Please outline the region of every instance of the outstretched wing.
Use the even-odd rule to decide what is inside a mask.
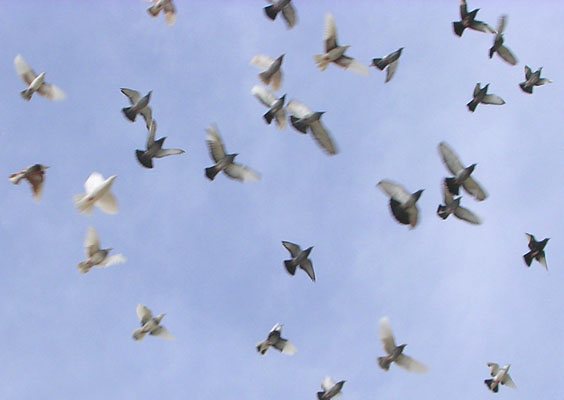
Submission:
[[[289,114],[293,115],[298,118],[303,118],[308,115],[313,113],[312,112],[307,106],[306,106],[298,101],[294,100],[292,100],[287,104],[286,109]]]
[[[336,47],[337,47],[337,35],[336,24],[333,15],[330,13],[328,13],[325,18],[325,22],[324,33],[323,39],[325,40],[325,52],[328,52]]]
[[[262,86],[258,85],[256,85],[252,88],[251,93],[264,105],[270,108],[274,102],[278,100],[274,95],[274,94]]]
[[[87,233],[84,243],[86,254],[87,257],[91,257],[94,253],[98,251],[100,248],[99,238],[96,231],[93,227],[89,227]]]
[[[502,105],[505,104],[505,101],[500,97],[494,94],[489,94],[485,95],[481,102],[484,104],[498,105]]]
[[[515,389],[517,388],[515,384],[512,380],[509,374],[506,373],[504,377],[501,381],[502,384],[512,388]]]
[[[481,224],[481,221],[479,217],[474,214],[474,213],[467,209],[459,206],[455,209],[454,214],[459,218],[472,224]]]
[[[390,181],[383,180],[378,183],[378,187],[382,190],[390,197],[402,204],[405,204],[409,200],[411,195],[400,185]]]
[[[15,69],[19,76],[23,79],[25,83],[29,85],[37,76],[37,75],[33,70],[27,63],[19,53],[14,60],[14,65]]]
[[[122,88],[120,89],[123,94],[127,96],[131,104],[134,105],[138,102],[141,96],[140,95],[137,91],[125,88]]]
[[[97,265],[100,267],[106,267],[117,264],[124,263],[126,262],[126,258],[121,254],[117,254],[115,255],[109,256],[104,259],[100,264]]]
[[[364,76],[369,75],[369,71],[368,67],[355,59],[344,55],[335,61],[336,64],[348,70]]]
[[[498,373],[499,369],[499,365],[497,363],[493,363],[489,362],[487,364],[490,369],[490,373],[493,378]]]
[[[399,59],[393,62],[388,65],[387,73],[385,83],[386,81],[386,83],[390,81],[394,75],[398,65],[399,61]]]
[[[160,325],[149,333],[151,334],[149,335],[160,337],[166,340],[173,341],[176,339],[174,337],[164,326]]]
[[[329,155],[333,155],[337,154],[337,150],[327,130],[318,119],[310,124],[311,131],[314,138],[317,142]]]
[[[211,125],[206,129],[207,135],[206,139],[211,157],[216,162],[218,162],[225,157],[225,152],[224,145],[218,131],[217,126]]]
[[[511,65],[516,65],[518,61],[511,51],[506,47],[502,45],[497,50],[497,52],[501,58]]]
[[[464,168],[455,152],[449,147],[447,143],[443,141],[439,145],[439,151],[443,161],[446,166],[452,174],[456,176],[460,171]]]
[[[297,19],[295,10],[291,3],[288,3],[282,10],[282,14],[288,26],[288,28],[291,28],[295,26]]]
[[[379,330],[380,338],[382,342],[384,350],[390,355],[396,347],[396,346],[393,334],[391,330],[390,323],[388,317],[382,317],[379,322]]]
[[[138,304],[136,310],[137,315],[141,323],[141,326],[145,325],[152,317],[152,313],[148,308],[141,304]]]
[[[428,367],[412,358],[404,354],[400,354],[395,361],[396,361],[397,365],[411,372],[418,373],[424,373],[428,371]]]
[[[293,258],[297,257],[300,254],[301,250],[300,246],[296,244],[286,241],[282,241],[283,246],[288,250]]]
[[[256,172],[249,168],[243,165],[236,163],[232,163],[224,169],[225,174],[234,179],[239,180],[244,182],[249,181],[260,181],[260,175]]]
[[[462,184],[465,190],[470,194],[475,197],[478,201],[482,201],[486,199],[487,195],[487,194],[483,188],[470,176]]]

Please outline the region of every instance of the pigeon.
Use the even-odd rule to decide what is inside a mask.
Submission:
[[[497,393],[499,388],[499,384],[505,385],[512,388],[517,389],[515,384],[508,373],[508,371],[511,365],[509,364],[500,369],[498,364],[489,362],[487,364],[490,369],[490,373],[493,379],[487,379],[483,381],[489,389],[493,392]]]
[[[87,260],[78,264],[78,268],[81,273],[86,274],[93,266],[104,267],[126,262],[126,258],[121,254],[109,256],[109,253],[113,248],[101,249],[100,246],[100,242],[96,231],[93,227],[89,227],[84,244],[86,251]]]
[[[482,88],[480,87],[480,83],[477,83],[474,89],[473,95],[473,99],[467,104],[467,106],[471,112],[474,112],[476,108],[479,103],[495,105],[502,105],[506,102],[500,97],[494,94],[487,94],[489,84],[487,84]]]
[[[153,158],[161,158],[172,155],[176,155],[183,154],[185,150],[177,149],[163,149],[162,147],[166,138],[166,137],[161,138],[155,141],[155,134],[157,126],[156,122],[154,119],[151,124],[149,129],[149,133],[146,145],[146,150],[136,150],[136,155],[139,162],[145,167],[150,169],[153,168]]]
[[[411,194],[398,184],[389,181],[383,180],[376,185],[390,197],[390,205],[392,213],[398,222],[406,225],[410,225],[410,229],[412,229],[417,225],[418,219],[418,210],[416,204],[422,193],[423,189]]]
[[[144,305],[138,304],[136,310],[139,319],[141,324],[141,328],[135,330],[132,335],[134,340],[139,341],[143,340],[147,333],[153,336],[157,336],[170,341],[175,340],[175,339],[165,327],[160,324],[165,315],[166,314],[160,314],[155,317],[152,316],[152,312],[146,307]]]
[[[28,88],[22,91],[21,95],[25,100],[30,101],[34,93],[37,93],[53,101],[61,101],[66,98],[66,94],[59,88],[53,84],[49,84],[44,81],[46,73],[44,72],[38,75],[32,69],[19,53],[14,60],[14,64],[16,71],[28,86]]]
[[[258,74],[260,80],[266,85],[272,85],[273,90],[277,91],[281,85],[282,77],[281,65],[283,63],[284,53],[275,60],[271,57],[267,55],[257,55],[251,59],[250,64],[259,68],[265,70],[265,71]]]
[[[493,46],[489,49],[489,58],[492,58],[493,54],[497,52],[497,53],[503,60],[512,65],[517,65],[517,60],[509,49],[503,45],[504,41],[503,34],[507,18],[505,15],[500,17],[498,24],[498,28],[495,37]]]
[[[388,371],[392,362],[394,362],[399,366],[411,372],[418,373],[427,373],[428,367],[408,356],[402,353],[407,344],[396,346],[391,329],[389,319],[386,317],[381,318],[379,323],[380,331],[380,336],[385,352],[389,355],[382,357],[378,357],[378,363],[381,368]]]
[[[317,393],[318,400],[330,400],[331,398],[338,397],[341,393],[342,387],[346,381],[344,380],[340,381],[337,383],[334,382],[330,376],[326,376],[322,382],[321,387],[323,391]]]
[[[530,251],[523,256],[524,259],[527,266],[530,267],[533,259],[536,259],[540,264],[544,266],[547,271],[548,271],[545,255],[544,249],[549,239],[548,237],[541,241],[536,241],[535,237],[531,234],[525,233],[529,240],[528,246]]]
[[[177,16],[175,7],[172,0],[145,0],[145,1],[155,3],[146,10],[150,15],[157,18],[161,10],[162,10],[165,18],[166,24],[171,27],[176,21]]]
[[[98,207],[104,212],[110,214],[118,214],[118,206],[117,201],[113,194],[110,191],[112,185],[117,177],[116,175],[111,176],[105,180],[101,174],[97,172],[93,172],[86,181],[84,186],[85,186],[86,193],[76,195],[72,198],[76,208],[84,215],[92,215],[94,205]]]
[[[270,331],[266,340],[257,344],[256,347],[258,352],[262,355],[266,354],[268,350],[271,346],[279,350],[282,354],[291,355],[295,354],[297,352],[297,348],[291,343],[287,340],[281,337],[282,328],[281,324],[277,323]]]
[[[531,94],[533,93],[533,86],[541,86],[548,83],[552,83],[552,81],[548,79],[544,78],[539,78],[542,70],[541,66],[534,74],[529,66],[525,66],[525,73],[526,81],[519,84],[520,88],[525,92]]]
[[[213,181],[216,175],[222,171],[229,177],[243,182],[248,181],[256,181],[260,180],[260,175],[256,172],[245,166],[235,163],[234,160],[238,153],[226,154],[225,148],[216,126],[211,124],[206,130],[207,132],[207,142],[209,149],[211,158],[217,163],[214,166],[206,168],[205,171],[207,178]]]
[[[10,182],[14,184],[19,184],[23,179],[27,179],[31,185],[34,197],[37,203],[41,198],[43,190],[45,178],[45,170],[50,167],[39,164],[35,164],[24,169],[20,172],[13,174],[9,177]]]
[[[325,126],[321,123],[320,119],[324,112],[313,112],[305,105],[295,100],[291,100],[286,107],[287,112],[291,114],[290,119],[292,126],[300,132],[306,134],[309,128],[318,145],[328,154],[333,155],[337,154],[337,150]]]
[[[256,84],[252,89],[251,92],[257,99],[269,109],[263,116],[266,122],[270,125],[273,119],[274,119],[279,129],[283,130],[286,126],[286,113],[284,108],[284,104],[286,95],[284,95],[280,98],[277,98],[274,94],[263,87]]]
[[[401,48],[396,51],[390,54],[383,58],[374,58],[371,65],[376,67],[381,70],[384,70],[387,66],[387,71],[385,83],[390,81],[394,75],[398,65],[399,59],[401,55],[403,48]]]
[[[285,268],[289,274],[293,276],[295,274],[297,266],[304,270],[313,282],[315,282],[315,275],[312,263],[310,259],[308,258],[310,253],[314,246],[312,246],[302,251],[299,245],[286,241],[282,241],[283,246],[290,252],[292,259],[284,261]]]
[[[467,167],[463,166],[455,152],[450,148],[446,142],[441,142],[439,145],[439,152],[445,165],[454,176],[450,178],[445,178],[445,184],[452,195],[458,195],[460,185],[462,185],[465,190],[479,201],[484,201],[487,197],[487,195],[483,188],[470,176],[475,168],[477,164],[473,164]]]
[[[461,197],[454,199],[447,186],[443,184],[443,193],[445,205],[438,205],[437,213],[444,221],[451,213],[458,218],[468,222],[472,224],[481,224],[481,219],[469,210],[465,208],[460,206]]]
[[[127,118],[132,122],[136,121],[137,114],[141,114],[145,120],[147,129],[150,130],[150,125],[152,121],[152,110],[148,105],[152,91],[149,91],[148,94],[143,97],[140,96],[140,93],[134,90],[123,88],[121,88],[121,92],[128,97],[131,107],[127,107],[122,109],[122,111]]]
[[[453,22],[454,31],[456,35],[461,36],[466,28],[469,28],[478,31],[489,33],[495,33],[495,30],[485,23],[484,22],[475,20],[477,12],[480,10],[478,9],[473,10],[469,13],[467,9],[467,5],[466,0],[461,0],[460,5],[460,11],[461,21],[457,21]]]
[[[291,0],[267,0],[272,4],[263,8],[266,14],[271,20],[275,20],[278,13],[282,10],[282,15],[289,29],[294,27],[297,19],[295,10],[291,3]]]
[[[346,69],[362,75],[368,75],[369,71],[366,66],[354,59],[344,54],[350,46],[339,46],[337,43],[337,34],[335,21],[332,13],[327,13],[325,20],[325,27],[323,39],[325,40],[325,53],[313,56],[318,67],[323,72],[331,62],[332,62]]]

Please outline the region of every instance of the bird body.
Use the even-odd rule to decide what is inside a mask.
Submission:
[[[264,71],[258,74],[260,80],[267,86],[272,85],[273,90],[276,91],[278,90],[281,84],[282,80],[282,74],[281,67],[284,57],[284,53],[277,58],[278,59],[274,59],[267,55],[257,55],[251,59],[250,64],[264,70]]]
[[[66,94],[61,89],[54,85],[45,82],[45,77],[46,73],[36,74],[19,53],[14,60],[14,64],[16,71],[28,86],[26,89],[21,92],[21,96],[26,100],[29,101],[35,92],[53,101],[60,101],[66,99]]]
[[[315,282],[315,274],[311,260],[308,258],[313,246],[306,249],[302,251],[299,245],[286,241],[282,241],[283,246],[289,251],[292,257],[290,260],[285,260],[284,264],[287,271],[290,275],[294,275],[298,266],[305,271],[313,282]]]
[[[489,389],[497,394],[499,388],[499,384],[509,386],[507,387],[516,388],[516,386],[508,373],[509,367],[510,369],[510,364],[506,365],[500,369],[498,364],[489,362],[487,364],[490,369],[490,373],[493,379],[486,379],[484,382]]]
[[[452,194],[447,186],[443,184],[443,196],[445,205],[438,205],[437,213],[442,219],[446,219],[449,215],[453,214],[458,218],[472,224],[481,224],[481,219],[469,210],[461,206],[460,207],[460,203],[461,197],[454,199]]]
[[[266,122],[270,125],[273,119],[275,120],[277,125],[279,129],[284,129],[286,125],[286,113],[284,107],[285,99],[286,95],[281,96],[283,97],[278,98],[272,93],[262,86],[257,85],[252,88],[251,93],[263,104],[270,109],[263,115]]]
[[[28,180],[32,188],[33,195],[36,201],[39,202],[41,198],[43,190],[45,179],[45,170],[50,167],[39,164],[35,164],[26,168],[20,172],[13,174],[9,177],[10,182],[17,185],[24,179]]]
[[[86,215],[92,215],[94,205],[98,207],[104,212],[110,214],[117,214],[118,210],[117,200],[110,191],[112,185],[117,177],[116,175],[110,176],[108,179],[104,180],[103,176],[97,172],[93,172],[89,177],[85,183],[85,187],[86,193],[73,196],[73,201],[77,209],[82,213]]]

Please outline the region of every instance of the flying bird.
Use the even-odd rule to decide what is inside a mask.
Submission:
[[[35,164],[24,169],[20,172],[13,174],[9,177],[10,182],[17,185],[25,178],[31,185],[32,191],[36,202],[40,201],[42,195],[45,179],[45,170],[50,167],[39,164]]]
[[[443,184],[443,194],[445,205],[439,205],[437,210],[437,214],[444,220],[451,214],[462,220],[466,221],[472,224],[481,224],[481,219],[469,210],[461,206],[460,205],[461,196],[454,199],[447,186]]]
[[[530,251],[523,256],[524,259],[527,266],[530,267],[533,259],[536,259],[540,264],[544,266],[547,271],[548,271],[545,255],[544,249],[549,239],[548,237],[541,241],[536,241],[535,237],[531,234],[525,233],[529,240],[528,246]]]
[[[157,18],[162,9],[165,18],[166,24],[171,27],[176,21],[177,16],[175,7],[172,0],[144,0],[147,2],[154,2],[147,10],[150,15]]]
[[[511,365],[509,364],[500,369],[498,364],[489,362],[487,364],[490,369],[490,373],[493,379],[487,379],[483,381],[489,389],[497,394],[499,388],[499,384],[505,385],[512,388],[517,389],[515,384],[508,373],[508,371]]]
[[[152,110],[148,105],[152,91],[149,91],[148,94],[143,97],[137,91],[125,88],[121,88],[121,92],[128,97],[131,105],[130,107],[123,108],[122,111],[127,118],[132,122],[136,121],[137,114],[141,114],[145,120],[147,129],[150,129],[150,125],[152,121]]]
[[[295,26],[297,18],[295,9],[292,5],[290,0],[267,0],[271,5],[264,7],[265,14],[272,20],[275,20],[278,13],[281,11],[284,19],[289,29]]]
[[[124,263],[127,259],[121,254],[109,256],[110,251],[114,249],[111,248],[101,249],[99,238],[96,231],[93,227],[89,227],[87,233],[84,245],[86,252],[87,260],[78,264],[78,268],[81,273],[86,274],[93,266],[105,267],[120,263]]]
[[[548,83],[552,83],[552,81],[548,79],[539,77],[542,71],[542,67],[533,73],[529,66],[525,66],[525,75],[526,81],[519,84],[520,88],[525,92],[531,94],[533,93],[533,86],[541,86]]]
[[[270,125],[273,119],[274,119],[279,129],[284,129],[286,125],[286,113],[284,107],[284,105],[286,94],[279,98],[262,86],[256,85],[252,88],[251,92],[257,99],[269,109],[263,116],[266,122]]]
[[[272,85],[273,90],[276,91],[278,90],[281,84],[282,80],[282,75],[281,66],[284,58],[284,54],[281,54],[276,60],[271,57],[267,55],[257,55],[251,59],[250,64],[264,70],[265,71],[258,74],[260,80],[266,85]]]
[[[137,329],[133,332],[133,340],[142,341],[147,333],[153,336],[156,336],[171,341],[175,339],[165,327],[160,324],[165,315],[166,314],[160,314],[155,317],[152,316],[152,312],[146,307],[144,305],[138,304],[136,310],[136,312],[141,324],[141,328]]]
[[[327,13],[325,20],[325,28],[323,38],[325,42],[325,53],[313,56],[318,67],[323,72],[331,62],[332,62],[346,69],[362,75],[369,75],[369,70],[365,65],[350,57],[344,54],[350,46],[339,46],[337,43],[337,33],[335,21],[332,13]]]
[[[25,100],[29,101],[35,92],[53,101],[60,101],[66,99],[66,94],[58,87],[52,84],[49,84],[44,81],[46,73],[44,72],[38,75],[32,69],[23,58],[19,53],[14,60],[14,64],[16,72],[24,81],[28,86],[28,88],[22,91],[21,95]]]
[[[330,400],[331,398],[338,397],[341,393],[342,387],[346,381],[344,380],[340,381],[337,383],[334,382],[330,376],[326,376],[322,382],[321,387],[323,391],[317,393],[318,400]]]
[[[487,94],[489,84],[487,84],[482,88],[480,87],[480,83],[477,83],[474,89],[473,95],[473,99],[467,104],[467,106],[471,112],[474,112],[476,108],[479,103],[485,104],[498,105],[502,105],[506,102],[500,97],[494,94]]]
[[[337,154],[337,150],[327,130],[320,120],[324,112],[313,112],[305,105],[295,100],[291,100],[286,107],[286,111],[291,114],[290,119],[292,126],[300,132],[306,134],[309,128],[318,145],[328,154],[333,155]]]
[[[418,210],[416,204],[422,193],[423,189],[411,194],[400,185],[390,181],[382,180],[376,185],[390,197],[390,205],[392,213],[398,222],[406,225],[410,225],[412,230],[417,225],[418,219]]]
[[[314,246],[312,246],[304,250],[301,250],[300,246],[296,244],[286,241],[282,241],[283,246],[290,252],[292,259],[284,261],[285,268],[290,275],[294,275],[298,266],[305,271],[312,281],[315,282],[315,275],[312,263],[310,259],[308,258],[310,253]]]
[[[141,150],[136,150],[136,155],[138,160],[144,167],[149,168],[153,168],[153,158],[161,158],[172,155],[176,155],[183,154],[185,150],[177,149],[163,149],[162,147],[166,138],[166,137],[161,138],[155,141],[155,134],[157,126],[156,122],[154,119],[150,125],[149,132],[145,151]]]
[[[217,128],[215,125],[211,125],[206,129],[207,135],[207,142],[211,157],[216,164],[213,166],[205,169],[205,173],[208,178],[213,181],[216,175],[222,171],[230,178],[245,182],[246,181],[256,181],[260,180],[260,175],[256,172],[245,166],[235,163],[234,160],[238,153],[228,154],[226,153],[224,145]]]
[[[439,152],[444,163],[447,168],[455,177],[445,178],[445,184],[452,195],[458,195],[460,185],[462,185],[465,190],[479,201],[482,201],[486,199],[487,195],[483,188],[470,176],[474,170],[477,164],[473,164],[467,167],[463,166],[455,152],[450,148],[446,142],[441,142],[439,145]]]
[[[73,199],[75,206],[83,215],[91,215],[93,211],[93,207],[96,206],[106,213],[111,214],[118,214],[118,206],[117,201],[113,194],[110,191],[112,185],[117,177],[116,175],[111,176],[107,179],[104,180],[103,176],[97,172],[93,172],[86,181],[84,186],[86,191],[86,194],[79,194],[74,196]]]
[[[282,324],[277,323],[270,331],[266,340],[261,342],[256,345],[257,351],[262,355],[266,354],[268,350],[271,346],[279,350],[282,354],[291,355],[295,354],[297,352],[297,348],[291,343],[288,340],[281,337],[282,329]]]
[[[380,335],[384,350],[389,355],[382,357],[378,357],[378,363],[381,368],[387,371],[389,368],[392,362],[394,362],[399,366],[411,372],[418,373],[427,373],[428,367],[408,356],[402,353],[407,344],[396,346],[393,334],[391,330],[389,319],[386,317],[381,318],[379,323]]]
[[[403,48],[401,48],[396,51],[390,54],[383,58],[374,58],[371,65],[376,67],[381,70],[384,70],[387,66],[387,71],[385,83],[390,81],[394,75],[398,65],[399,59],[401,55]]]
[[[495,30],[485,23],[481,21],[475,20],[478,9],[468,12],[466,0],[460,0],[460,11],[461,21],[457,21],[453,22],[454,31],[456,35],[461,36],[466,28],[469,28],[478,31],[489,33],[495,33]]]
[[[504,41],[503,34],[506,23],[507,17],[506,15],[500,17],[498,24],[498,28],[495,37],[493,46],[489,49],[489,58],[492,58],[493,54],[497,52],[497,53],[503,60],[512,65],[517,65],[517,60],[510,50],[505,46],[503,45]]]

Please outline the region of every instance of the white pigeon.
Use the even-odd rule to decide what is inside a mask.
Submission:
[[[16,71],[28,86],[28,88],[22,91],[21,95],[25,100],[29,101],[35,92],[51,100],[58,101],[64,100],[66,98],[66,94],[59,88],[53,84],[49,84],[44,81],[45,75],[45,71],[38,75],[32,69],[26,62],[21,55],[18,54],[14,60],[14,64]]]
[[[86,252],[87,260],[78,264],[78,268],[81,273],[86,274],[93,266],[104,267],[126,262],[126,258],[121,254],[109,256],[109,253],[113,248],[101,249],[100,246],[100,242],[96,231],[93,227],[89,227],[87,233],[84,245]]]
[[[166,24],[171,27],[176,22],[177,16],[175,7],[172,0],[144,0],[147,2],[153,2],[154,4],[146,10],[150,15],[157,18],[161,10],[162,10],[165,18]]]
[[[151,312],[148,308],[141,304],[138,304],[136,310],[137,315],[140,321],[141,327],[135,330],[132,335],[134,340],[139,341],[143,340],[146,334],[159,337],[171,341],[175,339],[165,327],[160,324],[165,315],[166,314],[160,314],[154,318]]]
[[[489,362],[487,364],[490,369],[490,373],[493,379],[486,379],[484,382],[488,387],[493,392],[497,393],[499,388],[499,384],[505,385],[512,388],[517,389],[515,384],[508,373],[508,371],[511,365],[509,364],[500,369],[498,364]]]
[[[82,214],[91,215],[93,211],[93,207],[96,206],[106,213],[111,214],[117,214],[119,210],[116,198],[114,196],[110,191],[112,185],[117,176],[118,175],[114,175],[105,180],[101,174],[97,172],[93,172],[86,181],[84,186],[87,193],[75,195],[73,199],[75,206]]]

